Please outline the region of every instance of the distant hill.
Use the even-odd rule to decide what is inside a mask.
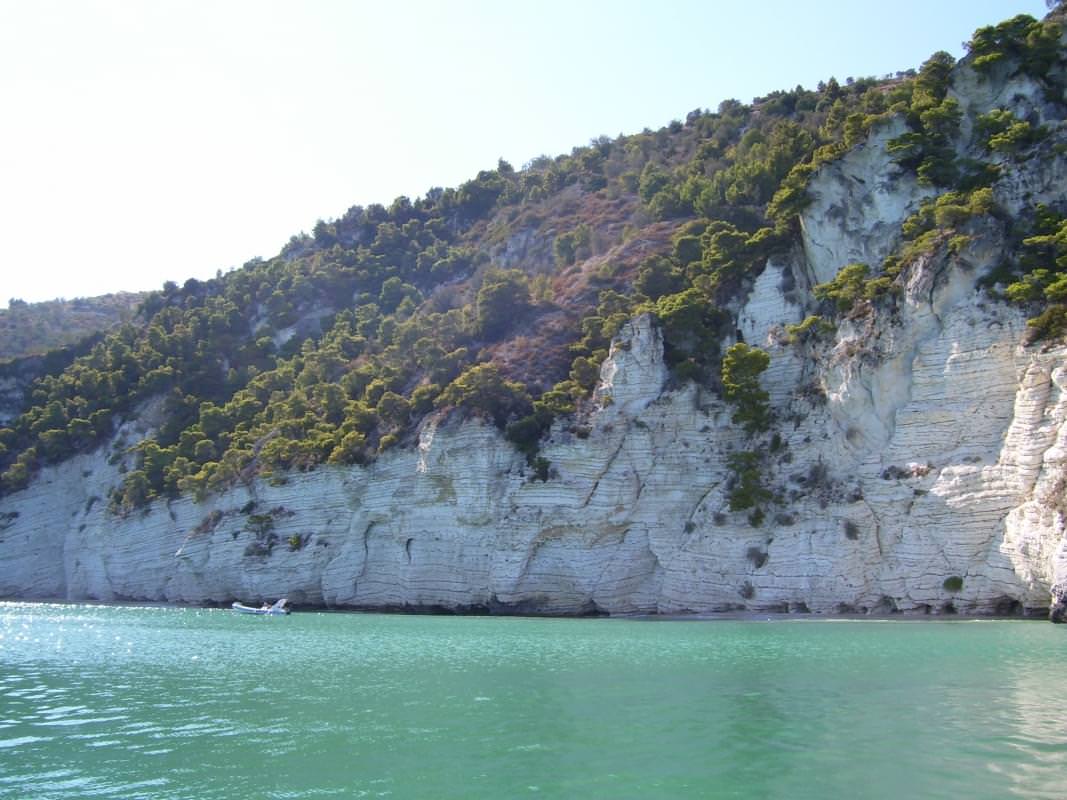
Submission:
[[[76,342],[95,333],[104,332],[132,319],[138,306],[145,297],[144,293],[118,292],[97,297],[30,303],[15,299],[11,299],[9,309],[0,311],[0,361],[41,354]]]

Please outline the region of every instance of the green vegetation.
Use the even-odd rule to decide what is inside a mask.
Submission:
[[[903,242],[896,252],[886,259],[879,274],[872,275],[869,265],[856,263],[843,266],[831,281],[813,286],[813,294],[818,299],[832,304],[837,313],[855,313],[881,298],[892,297],[900,291],[897,279],[906,267],[944,247],[951,253],[959,252],[970,240],[970,226],[984,218],[1001,214],[994,203],[992,190],[988,186],[967,191],[948,191],[922,202],[918,210],[902,223]],[[810,317],[799,325],[787,327],[787,332],[794,341],[803,336],[805,340],[831,329],[821,317]]]
[[[492,270],[485,275],[476,299],[474,332],[481,337],[489,339],[498,338],[505,334],[519,321],[530,305],[530,293],[526,275],[518,270]]]
[[[974,58],[973,65],[982,74],[989,75],[995,69],[1003,65],[1039,80],[1048,80],[1052,67],[1060,57],[1060,26],[1053,22],[1038,21],[1027,15],[1018,15],[995,26],[986,26],[978,29],[966,47]]]
[[[577,225],[572,231],[560,235],[555,239],[553,247],[556,263],[561,266],[567,266],[573,264],[579,258],[585,259],[590,255],[591,229],[585,223]]]
[[[824,336],[831,334],[835,329],[834,325],[818,315],[808,315],[801,323],[786,325],[785,329],[788,340],[791,344],[805,344],[813,342]]]
[[[904,221],[902,228],[905,242],[898,255],[887,264],[884,271],[892,275],[902,264],[911,262],[934,251],[937,247],[947,243],[954,251],[959,249],[969,240],[965,231],[968,224],[984,216],[998,214],[991,188],[985,187],[966,192],[962,191],[950,191],[923,202],[917,212]]]
[[[484,415],[493,421],[499,428],[504,428],[508,419],[513,418],[520,412],[530,409],[530,399],[522,384],[507,380],[493,364],[481,364],[469,368],[447,386],[435,402],[440,407],[455,407],[477,415]]]
[[[986,149],[992,152],[1014,155],[1038,143],[1049,135],[1044,127],[1033,127],[1028,121],[1018,119],[1011,111],[1004,109],[995,109],[987,114],[979,116],[975,125],[975,133]]]
[[[207,281],[191,280],[150,293],[123,325],[48,359],[27,394],[24,413],[0,431],[0,492],[18,491],[43,467],[108,442],[120,423],[147,406],[162,420],[152,437],[112,457],[127,469],[109,504],[121,514],[159,498],[212,492],[260,476],[283,481],[285,471],[370,462],[391,448],[409,446],[427,414],[452,411],[486,418],[525,454],[535,479],[546,480],[552,472],[538,447],[555,420],[586,410],[612,338],[635,314],[650,313],[661,328],[674,382],[698,381],[735,405],[734,422],[753,435],[771,424],[767,394],[758,385],[768,354],[740,343],[721,353],[721,343],[733,339],[737,301],[770,257],[796,247],[797,216],[808,204],[807,182],[820,164],[838,157],[880,127],[902,119],[908,130],[890,143],[894,158],[924,182],[946,189],[905,224],[905,244],[878,272],[852,264],[816,292],[840,311],[892,294],[896,277],[910,261],[939,246],[961,247],[975,219],[995,212],[989,187],[996,166],[955,159],[960,111],[947,92],[952,57],[939,52],[915,72],[773,93],[748,104],[727,100],[714,112],[698,110],[660,130],[596,140],[563,156],[537,158],[519,171],[503,161],[455,188],[429,190],[423,197],[355,208],[290,240],[280,254]],[[1065,323],[1061,229],[1041,217],[1019,242],[1024,253],[1008,295],[1014,302],[1047,303],[1036,329],[1053,336]],[[1054,26],[1022,17],[979,33],[970,48],[981,71],[1016,67],[1052,88]],[[1045,132],[1001,109],[979,120],[978,136],[989,152],[1005,159],[1039,145]],[[739,506],[760,511],[761,488],[744,458],[737,464]],[[787,331],[798,342],[829,332],[831,322],[813,316]],[[566,426],[580,437],[590,430],[579,417]],[[269,532],[258,531],[257,546],[270,548]],[[532,255],[518,259],[515,241]]]
[[[761,522],[763,516],[761,506],[771,500],[772,494],[762,483],[762,453],[754,451],[742,451],[731,454],[728,464],[733,474],[731,487],[728,498],[730,511],[739,511],[751,509],[755,512],[760,512],[758,518]]]
[[[814,295],[817,299],[832,301],[839,311],[848,311],[858,300],[866,298],[867,294],[866,290],[870,268],[865,264],[856,263],[845,266],[837,274],[832,281],[812,287]]]
[[[737,343],[728,349],[722,363],[722,380],[724,397],[735,406],[733,421],[743,427],[750,434],[765,431],[770,426],[771,416],[769,405],[769,394],[759,385],[759,376],[768,368],[770,361],[769,355],[763,350],[741,343]]]
[[[1017,250],[1018,258],[1015,264],[1007,266],[997,277],[1009,276],[1015,279],[1005,287],[1004,294],[1009,301],[1025,306],[1036,313],[1028,322],[1034,340],[1057,338],[1067,334],[1067,218],[1042,205],[1036,209],[1032,223],[1016,235],[1021,241]]]
[[[10,299],[8,309],[0,311],[0,361],[43,354],[68,345],[72,345],[92,335],[105,332],[133,319],[136,311],[144,296],[139,293],[116,293],[98,297],[30,303],[14,298]]]
[[[888,151],[901,166],[915,171],[921,183],[942,186],[951,186],[960,177],[953,150],[953,141],[958,134],[961,114],[957,101],[947,96],[948,80],[954,60],[948,53],[940,52],[923,64],[905,111],[905,119],[909,128],[908,132],[890,141]]]

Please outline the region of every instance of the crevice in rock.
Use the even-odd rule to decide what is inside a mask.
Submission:
[[[628,527],[622,531],[620,540],[611,555],[607,560],[594,580],[589,593],[589,602],[596,605],[596,598],[604,577],[617,560],[619,555],[619,546],[624,543],[630,531]]]
[[[603,478],[611,469],[615,461],[622,450],[625,443],[625,438],[622,438],[617,446],[595,479],[592,487],[579,507],[584,508],[588,506],[600,485],[600,482]]]

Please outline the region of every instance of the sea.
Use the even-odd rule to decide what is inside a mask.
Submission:
[[[0,602],[0,798],[179,798],[183,800],[295,798],[945,798],[956,800],[1067,797],[1067,627],[1037,621],[946,619],[835,620],[795,616],[716,620],[557,619],[302,612],[275,618],[237,615],[229,610]]]

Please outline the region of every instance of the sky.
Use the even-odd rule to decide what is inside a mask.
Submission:
[[[258,257],[273,257],[290,237],[359,205],[421,195],[434,186],[455,186],[503,158],[518,167],[542,154],[558,155],[595,138],[658,128],[698,108],[715,109],[724,98],[743,100],[833,78],[878,76],[918,66],[937,49],[959,56],[974,29],[1022,13],[1043,17],[1045,0],[897,0],[885,4],[848,0],[732,2],[721,0],[406,0],[402,3],[353,0],[63,0],[0,0],[0,307],[11,298],[35,301],[160,288],[164,281],[211,277]]]

